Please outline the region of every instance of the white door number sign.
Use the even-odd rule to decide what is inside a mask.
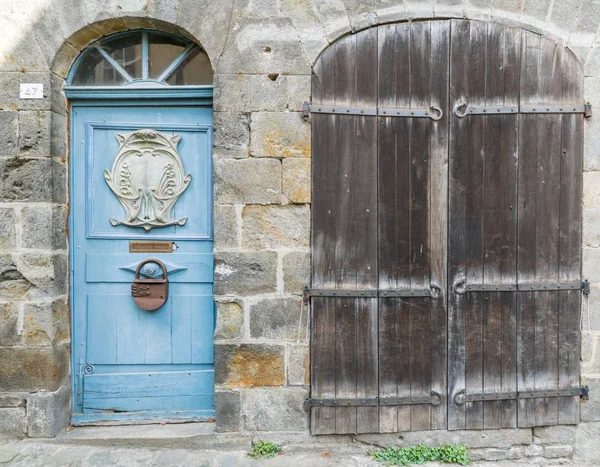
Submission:
[[[20,99],[43,99],[43,83],[20,83]]]

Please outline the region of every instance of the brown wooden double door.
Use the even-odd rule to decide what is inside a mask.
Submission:
[[[575,57],[561,45],[532,33],[492,23],[454,20],[393,24],[365,30],[336,42],[323,53],[314,67],[312,107],[313,183],[312,232],[311,430],[314,434],[388,432],[437,429],[474,429],[578,423],[578,396],[521,398],[521,392],[579,387],[579,328],[580,290],[568,288],[580,283],[582,143],[582,71]],[[476,400],[481,395],[497,394],[500,400]],[[556,106],[555,113],[536,108]]]

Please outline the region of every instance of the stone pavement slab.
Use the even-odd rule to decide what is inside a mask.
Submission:
[[[61,444],[53,440],[44,441],[36,440],[8,441],[0,442],[0,466],[5,467],[161,467],[171,466],[192,467],[286,467],[290,466],[315,467],[385,467],[370,459],[366,453],[367,447],[347,449],[314,448],[307,452],[297,451],[285,452],[276,458],[256,460],[249,457],[246,451],[234,450],[229,451],[204,449],[130,448],[103,446],[92,446],[76,444]],[[507,467],[538,466],[551,467],[547,460],[542,464],[534,461],[529,463],[505,461],[497,462],[477,462],[470,464],[474,467]],[[427,463],[427,467],[442,467],[437,463]]]

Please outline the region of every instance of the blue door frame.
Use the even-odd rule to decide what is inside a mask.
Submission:
[[[73,425],[107,421],[191,419],[206,419],[214,416],[214,380],[213,335],[215,320],[213,292],[212,199],[212,87],[145,89],[114,88],[100,89],[67,87],[66,92],[70,102],[70,197],[69,234],[70,256],[70,292],[72,336]],[[109,223],[109,215],[124,218],[123,208],[105,181],[104,170],[110,171],[123,137],[139,130],[152,130],[175,140],[185,173],[192,175],[190,184],[175,204],[173,218],[187,217],[185,224],[147,230]],[[135,267],[140,261],[155,257],[167,265],[170,288],[168,302],[157,310],[148,312],[136,307],[130,293]],[[129,253],[129,243],[136,240],[173,241],[178,248],[172,253]]]

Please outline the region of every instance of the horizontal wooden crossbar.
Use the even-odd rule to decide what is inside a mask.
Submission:
[[[349,298],[405,298],[430,297],[434,299],[439,297],[441,290],[438,286],[432,285],[428,288],[420,289],[392,290],[362,290],[350,289],[346,290],[342,289],[317,289],[305,287],[304,291],[304,299],[307,300],[311,297],[326,297]]]

